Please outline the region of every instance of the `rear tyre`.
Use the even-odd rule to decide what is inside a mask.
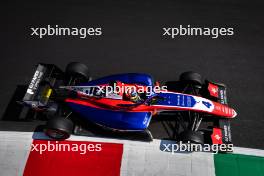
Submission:
[[[72,132],[73,128],[73,122],[71,120],[61,117],[52,117],[47,123],[45,128],[44,129],[45,134],[50,137],[54,139],[61,140],[63,140],[69,138]]]
[[[185,142],[189,142],[188,141],[192,143],[200,144],[204,144],[204,137],[202,133],[198,131],[193,131],[190,130],[186,131],[182,131],[184,132],[180,133],[180,137],[181,141]]]
[[[65,72],[67,76],[75,78],[80,78],[88,80],[90,79],[90,75],[88,67],[84,64],[77,62],[73,62],[69,63],[66,67],[66,68]]]

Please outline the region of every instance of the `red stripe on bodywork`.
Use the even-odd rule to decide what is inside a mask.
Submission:
[[[94,142],[82,141],[49,141],[51,145],[52,144],[64,144],[72,146],[76,146],[86,148],[83,146],[94,146],[97,144],[101,144],[101,151],[86,151],[86,154],[80,154],[80,150],[78,151],[46,151],[40,154],[40,152],[35,150],[30,152],[24,171],[24,176],[59,176],[57,175],[70,176],[74,175],[83,176],[81,175],[103,176],[107,175],[111,176],[115,176],[120,175],[121,162],[122,158],[123,150],[123,144]],[[49,145],[48,144],[48,140],[33,140],[33,146]]]
[[[104,108],[99,106],[97,106],[91,102],[86,100],[72,99],[69,98],[65,100],[65,102],[79,104],[85,106],[87,106],[99,109],[106,109],[116,111],[120,111],[124,110],[128,112],[150,112],[154,113],[155,112],[159,112],[169,110],[190,110],[198,112],[203,112],[215,115],[220,116],[227,118],[233,118],[236,116],[236,112],[231,108],[227,106],[216,102],[211,102],[214,104],[214,108],[212,112],[204,110],[195,109],[191,107],[183,107],[177,106],[179,107],[174,106],[158,105],[153,105],[149,106],[144,104],[130,108],[124,108],[112,105],[105,103],[107,104],[104,104],[101,102],[105,107]],[[110,99],[106,101],[113,101]],[[106,108],[107,105],[110,107]],[[107,100],[102,100],[105,101]]]

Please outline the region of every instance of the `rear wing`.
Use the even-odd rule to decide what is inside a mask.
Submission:
[[[29,84],[25,95],[23,99],[23,101],[30,101],[35,100],[33,99],[37,96],[38,92],[38,89],[41,82],[43,80],[46,73],[47,68],[43,65],[42,64],[38,64],[38,65]]]
[[[51,90],[47,90],[47,87],[51,87],[55,86],[56,82],[56,81],[58,78],[62,78],[63,74],[63,72],[56,66],[52,64],[47,64],[39,63],[36,67],[36,69],[30,82],[27,89],[22,101],[24,102],[35,101],[42,102],[43,104],[47,103],[41,100],[43,100],[43,96],[48,96],[51,94]],[[46,94],[46,95],[43,94],[47,93]]]

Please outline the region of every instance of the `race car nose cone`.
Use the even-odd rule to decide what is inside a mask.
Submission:
[[[237,116],[237,113],[234,109],[233,112],[233,117],[232,115],[233,118]]]

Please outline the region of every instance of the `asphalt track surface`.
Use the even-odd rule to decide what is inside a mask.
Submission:
[[[17,3],[13,1],[8,4],[1,4],[2,19],[1,24],[1,61],[0,78],[1,82],[0,91],[0,112],[3,119],[8,105],[18,85],[28,84],[32,76],[35,64],[39,62],[52,63],[64,68],[69,61],[79,61],[88,65],[94,78],[117,73],[134,72],[150,73],[157,80],[176,80],[181,72],[192,70],[200,73],[207,79],[225,83],[228,87],[229,104],[237,110],[238,116],[232,122],[233,141],[236,146],[264,149],[264,142],[263,138],[264,130],[264,105],[263,101],[264,95],[264,52],[263,48],[264,42],[264,17],[263,5],[255,1],[233,1],[195,1],[162,1],[158,3],[150,1],[133,1],[129,2],[117,1],[95,1],[91,2],[83,1],[67,1],[59,2],[49,1]],[[85,39],[80,39],[73,37],[48,37],[41,39],[31,36],[31,27],[41,27],[49,24],[53,25],[57,24],[67,27],[96,27],[101,26],[104,34],[99,37],[89,37]],[[181,25],[179,24],[206,27],[233,27],[235,32],[234,36],[216,38],[187,36],[171,39],[163,37],[162,27],[171,27]],[[160,125],[153,123],[150,128],[155,138],[161,138],[164,133]],[[16,130],[16,122],[10,122],[4,127]]]

